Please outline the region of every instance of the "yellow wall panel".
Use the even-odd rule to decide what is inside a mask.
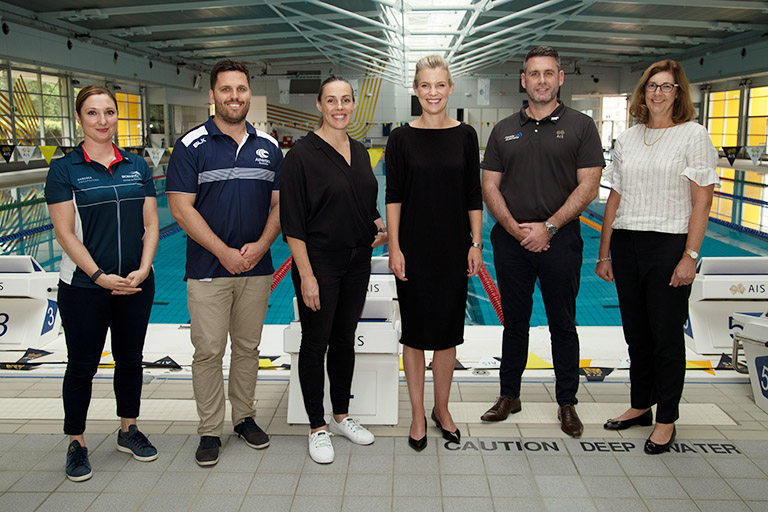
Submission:
[[[755,97],[753,96],[750,101],[749,110],[749,116],[764,116],[768,114],[768,97]]]
[[[727,117],[737,117],[738,119],[739,113],[739,103],[738,99],[736,99],[727,101],[726,106]]]
[[[748,134],[753,135],[762,135],[766,134],[766,121],[768,118],[764,117],[750,117],[748,120]]]
[[[759,225],[760,217],[760,208],[758,205],[748,204],[746,203],[742,205],[742,216],[741,223],[742,225],[746,224]]]

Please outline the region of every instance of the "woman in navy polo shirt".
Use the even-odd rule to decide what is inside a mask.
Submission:
[[[68,352],[68,361],[63,383],[64,432],[70,436],[66,467],[67,478],[74,481],[88,480],[92,474],[83,436],[94,377],[104,348],[107,330],[111,330],[111,348],[115,362],[114,389],[121,426],[117,439],[117,450],[132,454],[140,462],[157,459],[157,450],[137,428],[142,380],[142,351],[154,293],[152,264],[159,238],[157,206],[151,171],[143,158],[119,150],[112,142],[117,129],[118,115],[117,102],[112,92],[102,86],[88,86],[81,90],[76,99],[76,118],[84,133],[84,142],[64,157],[51,163],[45,186],[45,194],[56,237],[63,250],[60,272],[58,299]]]

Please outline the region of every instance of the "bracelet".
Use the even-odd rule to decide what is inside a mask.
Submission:
[[[471,245],[471,247],[477,248],[481,250],[483,249],[483,245],[482,243],[472,242]]]
[[[90,276],[90,280],[94,283],[98,280],[97,279],[105,272],[100,268]]]
[[[607,258],[598,258],[595,263],[608,262],[612,261],[610,257],[605,257]]]

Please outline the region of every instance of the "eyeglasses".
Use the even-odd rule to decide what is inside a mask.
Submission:
[[[661,84],[657,84],[653,82],[650,82],[646,84],[645,88],[647,92],[655,92],[659,87],[663,93],[668,93],[672,92],[675,88],[680,86],[677,84],[665,83]]]

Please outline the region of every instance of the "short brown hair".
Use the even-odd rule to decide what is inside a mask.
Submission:
[[[248,67],[244,62],[236,61],[229,59],[225,59],[215,63],[210,74],[210,89],[214,91],[217,80],[219,74],[223,72],[232,71],[238,71],[244,73],[249,87],[250,87],[250,76]]]
[[[75,105],[75,109],[78,115],[80,115],[83,104],[89,97],[94,95],[105,94],[112,100],[115,105],[115,109],[117,110],[117,101],[113,92],[106,87],[98,85],[89,85],[80,90],[76,98]]]
[[[527,71],[527,63],[529,59],[536,57],[551,57],[555,59],[557,66],[558,71],[562,70],[561,69],[561,61],[558,52],[553,48],[549,46],[536,46],[529,51],[526,56],[524,60],[524,71]]]
[[[696,115],[691,98],[691,91],[690,84],[681,65],[676,60],[666,59],[651,64],[645,71],[638,82],[632,95],[629,112],[639,123],[646,124],[649,119],[649,112],[646,103],[646,86],[651,77],[657,73],[666,71],[672,74],[677,85],[677,96],[674,102],[672,114],[672,119],[675,124],[680,124],[692,120]]]

